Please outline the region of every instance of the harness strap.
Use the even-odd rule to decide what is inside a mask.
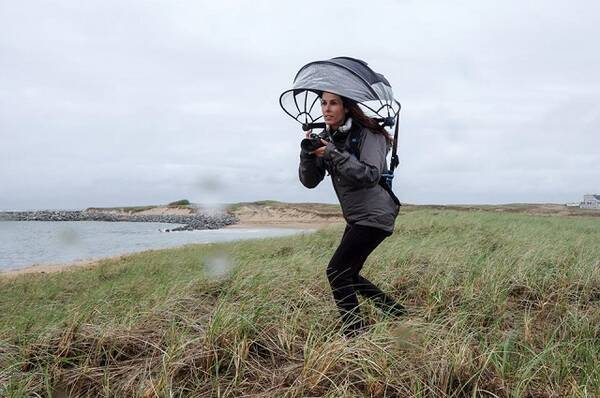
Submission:
[[[399,165],[399,159],[397,153],[398,140],[399,124],[399,120],[400,108],[397,113],[396,116],[395,130],[393,142],[392,155],[390,163],[390,171],[393,176],[394,169]]]

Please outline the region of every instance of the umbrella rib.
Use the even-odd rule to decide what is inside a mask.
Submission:
[[[293,97],[293,91],[296,91],[293,89],[289,90],[288,90],[282,93],[279,99],[280,106],[284,111],[286,113],[291,117],[297,121],[300,122],[298,119],[301,113],[299,109],[298,110],[299,113],[295,116],[290,113],[283,104],[283,97],[287,94],[291,93]]]
[[[302,112],[299,107],[297,101],[296,96],[293,92],[293,96],[294,102],[299,114],[303,113]]]
[[[309,114],[311,113],[315,103],[319,100],[320,97],[317,95],[312,103],[310,108],[308,112]]]

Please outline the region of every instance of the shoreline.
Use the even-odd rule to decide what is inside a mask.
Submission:
[[[127,254],[104,257],[96,259],[82,260],[77,260],[72,262],[62,263],[34,264],[21,268],[8,269],[0,271],[0,279],[4,278],[8,279],[20,276],[20,275],[37,274],[47,274],[84,268],[90,268],[98,266],[101,261],[108,260],[114,260],[129,255]]]
[[[115,260],[132,254],[144,252],[142,251],[122,254],[93,259],[83,260],[61,263],[50,263],[34,264],[21,268],[13,268],[4,270],[0,270],[0,278],[10,279],[21,275],[40,274],[47,274],[79,269],[84,268],[92,268],[98,266],[100,262],[107,260]],[[306,229],[313,229],[318,230],[326,226],[334,224],[330,222],[313,223],[307,222],[283,222],[279,223],[271,221],[269,222],[242,222],[226,226],[219,229],[248,229],[261,228]],[[153,250],[162,250],[160,249],[149,249],[143,251]]]

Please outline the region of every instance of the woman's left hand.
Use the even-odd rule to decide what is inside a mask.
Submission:
[[[327,144],[329,144],[329,142],[322,139],[321,138],[321,143],[325,146],[320,147],[317,149],[311,152],[310,153],[318,157],[323,157],[325,153],[326,147],[327,149]]]

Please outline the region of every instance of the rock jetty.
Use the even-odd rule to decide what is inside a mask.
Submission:
[[[200,213],[196,213],[187,215],[139,215],[123,214],[111,212],[95,211],[74,211],[52,210],[42,210],[38,211],[12,211],[0,212],[0,221],[96,221],[119,222],[149,222],[183,224],[184,225],[171,229],[165,230],[166,232],[192,230],[217,229],[240,222],[238,218],[228,213],[214,214],[209,215]]]

